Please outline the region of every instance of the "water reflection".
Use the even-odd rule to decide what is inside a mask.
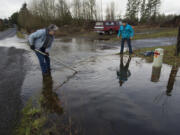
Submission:
[[[41,105],[43,109],[47,112],[61,114],[63,113],[63,109],[61,105],[60,99],[59,99],[57,94],[54,92],[53,91],[53,81],[51,76],[46,76],[48,77],[43,77],[43,87],[42,96],[43,94],[41,101]]]
[[[131,75],[131,73],[129,69],[129,65],[131,61],[131,56],[128,57],[128,60],[126,64],[124,62],[124,57],[122,54],[120,57],[120,63],[119,70],[117,72],[117,78],[118,76],[120,86],[122,86],[127,80],[128,82],[128,79]]]
[[[154,82],[158,82],[160,78],[161,72],[162,67],[152,67],[152,72],[151,81]]]
[[[172,91],[174,86],[174,82],[175,83],[178,70],[178,66],[173,66],[171,70],[171,72],[169,78],[168,84],[167,87],[167,91],[166,92],[167,96],[171,96]]]

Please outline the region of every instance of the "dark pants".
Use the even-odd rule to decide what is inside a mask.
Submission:
[[[122,38],[121,43],[121,51],[119,52],[123,53],[124,51],[124,46],[126,40],[129,48],[129,53],[133,53],[132,52],[131,39],[127,38]]]
[[[37,57],[38,57],[41,69],[43,74],[48,73],[48,72],[50,69],[50,58],[48,56],[41,54],[37,52],[36,53]]]

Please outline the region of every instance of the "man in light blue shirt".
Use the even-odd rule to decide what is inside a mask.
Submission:
[[[129,54],[132,54],[133,53],[131,43],[131,39],[132,39],[134,35],[134,31],[132,27],[125,21],[123,21],[122,25],[120,27],[117,37],[120,38],[118,37],[122,36],[121,45],[121,49],[120,54],[123,54],[124,50],[124,44],[126,40],[129,48]]]
[[[58,27],[56,25],[52,24],[48,28],[40,29],[40,30],[38,30],[30,35],[28,41],[29,41],[30,47],[31,49],[34,50],[39,60],[39,62],[41,67],[42,73],[44,77],[44,75],[50,75],[51,66],[50,66],[50,58],[49,58],[49,52],[51,47],[54,40],[54,36],[56,31],[58,30]],[[44,55],[40,53],[41,52],[47,55]],[[35,50],[38,50],[38,51],[35,51]],[[40,52],[37,52],[40,51]]]

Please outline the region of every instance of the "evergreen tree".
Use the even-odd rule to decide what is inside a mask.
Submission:
[[[9,19],[10,23],[13,24],[18,24],[18,18],[19,14],[20,13],[16,12],[14,13],[13,13]]]
[[[152,21],[156,22],[156,19],[159,13],[160,6],[161,2],[161,0],[153,0],[153,3],[151,4],[153,4],[151,16]]]
[[[65,0],[59,0],[56,7],[57,11],[57,15],[58,21],[61,25],[68,24],[70,24],[72,19],[72,17],[68,6]]]
[[[18,23],[20,27],[26,29],[27,30],[28,29],[28,25],[29,21],[30,17],[29,19],[30,14],[27,8],[27,4],[25,2],[22,6],[22,8],[20,10],[18,17]]]
[[[125,18],[131,22],[133,23],[137,23],[138,21],[138,17],[140,9],[141,0],[128,0],[126,13],[126,17]]]
[[[142,0],[141,6],[141,10],[139,11],[141,11],[141,15],[140,22],[142,23],[146,22],[147,18],[147,13],[146,6],[147,0]]]
[[[159,13],[159,11],[161,0],[148,0],[147,4],[146,5],[146,17],[145,15],[146,19],[146,22],[153,22],[151,21],[155,22],[156,20],[156,18]]]

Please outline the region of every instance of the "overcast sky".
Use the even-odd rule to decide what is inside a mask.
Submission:
[[[5,18],[9,17],[12,13],[18,11],[24,2],[25,2],[29,3],[28,2],[32,0],[0,0],[1,5],[0,12],[0,18]],[[162,0],[161,11],[161,13],[170,14],[180,14],[180,4],[179,0]],[[126,4],[127,0],[102,0],[102,3],[103,1],[103,9],[105,9],[107,4],[111,2],[112,1],[114,1],[116,4],[116,9],[119,13],[120,11],[122,16],[125,12]],[[101,0],[96,0],[99,2],[101,1]]]

